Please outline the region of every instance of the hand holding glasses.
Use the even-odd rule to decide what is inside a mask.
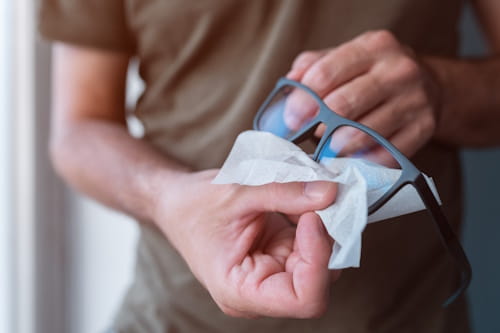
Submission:
[[[360,158],[390,167],[402,170],[400,178],[368,207],[368,215],[373,214],[406,185],[414,186],[421,198],[437,227],[441,240],[461,271],[461,285],[442,305],[447,306],[466,290],[470,282],[472,274],[469,262],[457,238],[422,173],[399,151],[386,139],[371,129],[361,124],[343,117],[328,108],[318,95],[309,88],[293,80],[281,78],[274,89],[259,110],[254,120],[254,129],[269,132],[293,142],[299,144],[309,139],[314,139],[316,134],[322,134],[311,158],[320,163],[335,157],[347,157]]]

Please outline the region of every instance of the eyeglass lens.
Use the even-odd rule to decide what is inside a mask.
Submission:
[[[390,152],[389,152],[369,134],[357,128],[349,126],[341,126],[334,131],[329,137],[321,149],[319,155],[319,163],[327,165],[335,158],[338,164],[339,159],[350,159],[349,163],[356,163],[359,171],[363,173],[370,193],[369,197],[371,198],[369,204],[373,203],[384,195],[391,187],[393,183],[387,183],[387,179],[394,179],[394,182],[400,177],[402,168]],[[381,170],[380,166],[390,167]]]
[[[291,138],[299,131],[309,124],[312,119],[316,116],[319,111],[319,106],[316,100],[305,90],[291,86],[284,86],[274,95],[272,99],[268,104],[258,122],[259,130],[270,132],[280,137],[287,139]]]

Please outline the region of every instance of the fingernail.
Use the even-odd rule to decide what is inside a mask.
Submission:
[[[307,197],[314,199],[318,199],[322,198],[326,195],[333,185],[329,182],[319,181],[315,181],[317,182],[310,182],[305,184],[304,192]]]

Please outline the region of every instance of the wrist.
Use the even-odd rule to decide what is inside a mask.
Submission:
[[[451,145],[485,146],[500,141],[497,126],[500,117],[495,111],[500,104],[500,97],[496,92],[500,84],[497,73],[500,72],[500,61],[496,59],[463,60],[457,59],[426,57],[425,61],[431,69],[442,92],[442,100],[434,138],[443,143]]]
[[[162,222],[158,212],[165,209],[159,209],[159,206],[167,204],[172,201],[167,198],[178,192],[181,179],[190,174],[189,168],[178,166],[175,168],[168,168],[162,167],[142,173],[138,178],[144,205],[144,214],[148,222],[155,224],[158,227],[162,227],[158,224]]]

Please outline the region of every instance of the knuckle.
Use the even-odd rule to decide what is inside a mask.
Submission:
[[[404,81],[415,80],[420,78],[421,73],[420,66],[412,58],[404,56],[400,61],[397,67],[397,74],[400,79]]]
[[[324,63],[320,63],[315,66],[314,67],[309,74],[308,80],[312,87],[321,90],[328,86],[330,79],[330,69],[328,65]]]
[[[372,50],[378,50],[391,49],[397,47],[399,47],[399,43],[393,33],[388,30],[376,30],[374,31],[370,31],[364,34],[364,39],[368,47]]]
[[[221,207],[229,207],[226,212],[230,215],[234,214],[241,210],[241,205],[239,203],[243,197],[245,186],[237,184],[227,184],[225,185],[217,185],[211,193],[211,198],[213,198],[213,205],[210,209],[217,209]]]
[[[428,107],[429,103],[428,98],[424,91],[422,91],[419,89],[406,89],[400,94],[404,94],[404,100],[402,96],[400,102],[398,105],[398,110],[404,115],[406,120],[410,121],[421,115],[422,109]]]
[[[277,183],[271,183],[266,185],[265,184],[267,191],[267,198],[280,198],[282,197],[281,188],[281,184]],[[278,210],[278,206],[275,200],[267,200],[268,211],[277,212]]]
[[[432,133],[435,131],[436,127],[436,122],[434,116],[432,115],[432,111],[431,109],[428,113],[428,116],[424,117],[422,126],[425,128],[425,132],[428,133]]]
[[[410,47],[406,45],[401,45],[402,51],[406,54],[411,57],[416,57],[416,54],[414,50]]]
[[[424,140],[432,136],[433,131],[434,133],[435,124],[432,118],[433,117],[423,117],[420,121],[416,122],[415,129],[415,137]]]
[[[313,61],[319,57],[319,53],[318,51],[314,51],[308,50],[309,51],[304,51],[300,53],[299,54],[296,58],[293,63],[293,67],[296,68],[301,68],[306,67],[309,63]]]
[[[354,101],[351,101],[345,94],[341,92],[336,92],[333,97],[324,103],[336,113],[344,117],[348,118],[352,111],[354,106]]]
[[[220,197],[224,202],[234,202],[240,195],[243,189],[242,185],[236,184],[226,184],[223,193]]]
[[[420,141],[427,136],[426,133],[426,131],[422,123],[420,122],[416,124],[415,129],[415,139],[419,141]]]
[[[388,30],[378,30],[373,33],[373,37],[371,37],[375,40],[373,41],[381,45],[391,46],[395,46],[399,45],[399,44],[396,38],[393,33]]]
[[[415,108],[403,107],[399,106],[399,107],[392,108],[391,119],[396,119],[400,120],[402,124],[409,124],[415,121],[416,113],[414,112]]]
[[[307,50],[300,53],[299,54],[296,59],[296,61],[300,61],[302,60],[311,58],[316,57],[317,53],[316,51],[308,50]]]
[[[413,100],[415,108],[416,107],[428,107],[430,102],[429,103],[429,98],[428,96],[423,89],[419,89],[415,92],[414,101]]]
[[[412,110],[411,112],[409,111],[407,116],[409,120],[414,119],[422,115],[422,113],[428,113],[421,110],[425,110],[428,108],[432,108],[432,103],[430,97],[424,89],[418,87],[406,92],[404,99],[404,107],[408,110]]]

